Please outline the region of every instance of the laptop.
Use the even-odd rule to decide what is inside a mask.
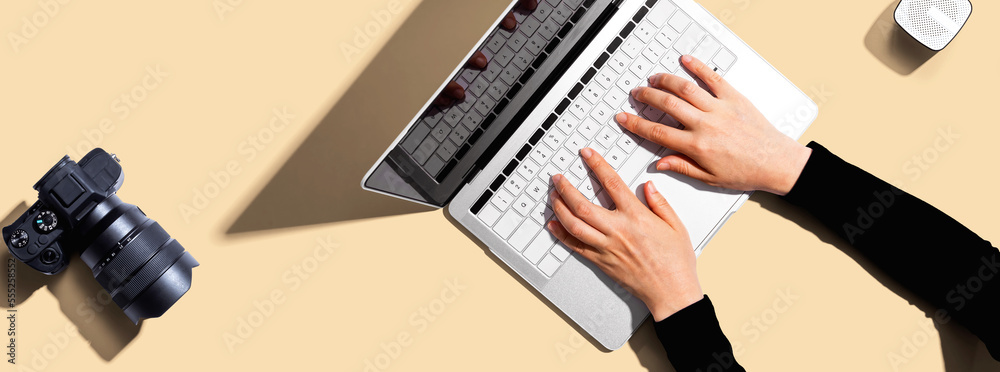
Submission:
[[[753,102],[760,111],[786,135],[797,139],[819,114],[817,105],[701,6],[690,0],[541,0],[533,12],[517,10],[515,0],[475,46],[362,179],[363,189],[439,208],[448,205],[448,213],[499,258],[606,350],[621,348],[650,313],[645,306],[592,264],[557,241],[543,226],[554,217],[548,197],[553,173],[565,174],[591,200],[608,208],[614,208],[577,153],[585,145],[602,154],[642,199],[641,184],[651,179],[684,222],[698,255],[730,216],[749,198],[750,193],[717,188],[674,173],[655,171],[654,161],[673,152],[624,130],[612,119],[618,111],[630,112],[667,125],[680,126],[674,119],[629,97],[628,92],[654,73],[672,73],[697,82],[678,62],[682,54],[691,54],[710,65]],[[451,81],[466,87],[466,99],[443,108],[431,103]],[[490,59],[486,69],[468,68],[465,61],[480,50]],[[511,32],[498,27],[505,14],[514,9],[518,26]]]

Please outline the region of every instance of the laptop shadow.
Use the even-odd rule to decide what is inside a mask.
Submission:
[[[503,9],[501,2],[484,3],[455,0],[427,0],[422,1],[307,138],[237,217],[229,228],[227,234],[348,221],[429,211],[431,208],[366,191],[359,187],[364,175],[450,73],[492,23]]]
[[[95,279],[90,269],[81,259],[74,257],[64,272],[51,276],[45,275],[14,259],[4,244],[0,253],[0,262],[15,261],[16,278],[15,291],[15,300],[18,305],[25,304],[41,287],[46,287],[58,301],[60,308],[66,319],[57,317],[49,320],[51,324],[65,323],[64,327],[58,327],[49,336],[44,345],[24,345],[24,361],[28,360],[27,347],[37,347],[37,350],[48,350],[50,345],[61,348],[74,341],[77,332],[104,361],[111,361],[129,344],[138,336],[143,323],[133,324]],[[8,226],[30,207],[25,202],[21,202],[0,222],[0,226]],[[38,333],[37,330],[19,330],[19,332]],[[36,317],[37,313],[32,313],[31,317]]]
[[[894,13],[899,1],[893,1],[876,20],[867,33],[864,42],[866,47],[875,57],[892,70],[900,75],[907,76],[920,67],[937,53],[921,44],[912,37],[895,22]]]
[[[869,261],[857,250],[805,211],[786,202],[775,195],[757,192],[749,200],[758,204],[765,209],[779,215],[816,235],[821,241],[834,246],[856,262],[884,286],[925,313],[932,320],[937,309],[919,298],[904,288]],[[934,325],[939,334],[946,372],[983,372],[1000,370],[1000,363],[991,357],[982,341],[972,334],[965,328],[955,322],[944,324],[935,321]]]

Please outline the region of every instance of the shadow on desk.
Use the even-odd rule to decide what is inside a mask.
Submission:
[[[937,53],[921,44],[912,37],[895,22],[893,15],[899,1],[893,1],[872,25],[865,38],[865,46],[875,57],[888,67],[897,73],[904,76],[911,74]]]
[[[62,332],[69,328],[74,328],[90,345],[104,361],[111,361],[131,342],[137,337],[142,324],[135,325],[113,301],[110,296],[96,281],[89,267],[74,253],[74,257],[64,272],[51,276],[47,276],[16,260],[16,300],[19,305],[23,304],[38,290],[45,286],[56,297],[63,313],[72,323],[72,327],[60,327],[54,332]],[[12,224],[29,206],[22,201],[0,223],[0,227]],[[13,258],[4,245],[0,258],[4,263]],[[21,328],[20,333],[36,333],[40,331]],[[49,319],[50,323],[57,324],[63,319]],[[38,350],[41,345],[23,345]],[[25,361],[30,363],[29,354],[24,351]],[[56,342],[57,336],[53,336],[51,342]],[[67,337],[75,337],[71,331]]]
[[[231,234],[290,227],[347,221],[428,211],[428,207],[362,190],[360,186],[363,176],[446,78],[502,10],[502,1],[486,4],[476,1],[448,0],[425,0],[419,5],[307,138],[235,220],[226,233]]]
[[[771,194],[759,192],[754,194],[750,200],[759,204],[765,209],[781,216],[816,235],[821,241],[833,245],[854,260],[884,286],[924,312],[932,320],[937,309],[916,297],[862,256],[858,251],[812,216],[803,210],[790,204]],[[953,321],[943,325],[935,320],[934,324],[939,333],[945,365],[945,370],[949,372],[980,372],[1000,370],[1000,363],[993,359],[982,342],[965,328]]]

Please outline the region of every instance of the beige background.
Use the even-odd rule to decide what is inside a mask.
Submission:
[[[100,298],[100,290],[80,261],[59,277],[42,277],[19,266],[18,367],[6,370],[171,370],[218,367],[246,370],[288,369],[362,371],[367,361],[386,361],[382,345],[410,336],[386,370],[660,370],[668,364],[648,321],[626,347],[610,353],[599,350],[438,211],[424,209],[360,191],[359,178],[505,5],[505,1],[409,0],[394,8],[389,1],[273,2],[227,0],[157,3],[114,1],[100,2],[6,1],[0,11],[0,28],[8,42],[0,47],[0,157],[6,161],[0,188],[0,216],[15,217],[36,198],[30,186],[65,152],[77,158],[95,145],[119,154],[128,177],[119,195],[153,216],[199,260],[192,290],[163,317],[132,326],[114,306],[88,314],[86,298]],[[998,3],[979,0],[971,21],[952,45],[931,57],[891,32],[890,1],[705,0],[703,4],[804,91],[815,94],[822,113],[801,141],[817,140],[845,158],[927,200],[987,239],[997,236],[996,160],[1000,155],[996,114]],[[1000,370],[979,342],[952,324],[939,331],[926,327],[923,313],[882,284],[837,247],[839,240],[774,197],[758,194],[717,235],[698,263],[703,287],[714,300],[725,333],[742,346],[738,359],[751,370],[788,371],[814,370],[937,371]],[[440,305],[449,300],[425,329],[410,321],[424,307]],[[250,319],[255,326],[242,342],[228,347],[225,336],[239,337],[239,323]],[[947,129],[961,136],[945,149],[934,149],[935,140]],[[154,86],[140,88],[149,68],[168,74]],[[124,115],[120,95],[132,93],[144,98]],[[294,116],[287,125],[269,126],[276,109]],[[191,216],[181,212],[206,191],[210,194]],[[788,307],[774,305],[781,290],[797,296]],[[445,294],[447,279],[465,286],[457,297]],[[331,256],[316,250],[318,240],[338,244]],[[263,316],[259,309],[274,294],[281,301]],[[915,168],[913,156],[933,158],[927,169]],[[764,330],[753,325],[760,317],[774,321]],[[894,353],[909,362],[894,367],[889,360]],[[367,26],[372,33],[367,42],[356,33]],[[266,144],[249,151],[249,136]],[[345,54],[343,46],[357,43],[357,54]],[[25,43],[11,44],[12,35],[23,35]],[[220,177],[230,163],[238,172]],[[305,266],[309,273],[291,280]]]

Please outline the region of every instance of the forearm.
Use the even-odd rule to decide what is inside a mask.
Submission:
[[[667,353],[669,359],[677,372],[698,371],[746,371],[736,362],[731,344],[721,330],[712,304],[707,295],[700,300],[655,324],[656,333]]]
[[[1000,255],[989,243],[944,213],[915,197],[840,159],[818,144],[810,143],[813,153],[795,185],[784,199],[805,209],[846,240],[876,266],[913,293],[965,326],[984,341],[994,358],[1000,359],[1000,327],[994,317],[1000,309],[1000,280],[991,280],[1000,274]]]

